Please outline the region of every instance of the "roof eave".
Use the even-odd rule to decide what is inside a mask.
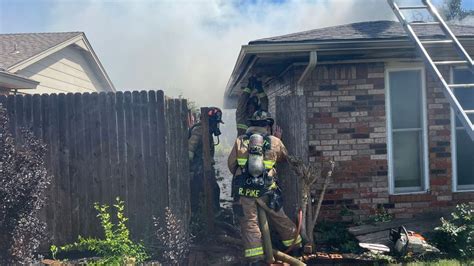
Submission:
[[[310,51],[333,51],[356,50],[379,49],[414,48],[414,44],[407,38],[402,39],[368,40],[354,40],[332,41],[299,42],[275,43],[264,43],[243,45],[239,54],[236,64],[226,87],[225,93],[225,97],[230,97],[235,87],[240,81],[242,77],[239,73],[249,71],[246,69],[242,69],[242,64],[247,56],[254,56],[259,54],[274,53],[285,53],[308,52],[308,56]],[[472,37],[460,37],[458,38],[461,42],[467,40],[472,41],[474,40],[474,36]]]
[[[0,87],[4,88],[13,89],[36,89],[36,88],[39,84],[39,82],[21,76],[6,72],[2,71],[0,71]]]

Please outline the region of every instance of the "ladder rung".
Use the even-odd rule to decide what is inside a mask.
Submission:
[[[421,41],[422,44],[446,44],[453,43],[453,41],[451,40],[430,40],[428,41]]]
[[[474,114],[474,110],[465,110],[465,113],[468,114]]]
[[[449,87],[452,88],[474,88],[474,84],[449,84]]]
[[[438,22],[412,22],[408,24],[412,25],[417,26],[434,25],[440,25],[440,23]]]
[[[428,8],[428,7],[424,5],[419,5],[421,6],[403,6],[397,7],[401,10],[417,9],[424,9]]]
[[[437,65],[461,65],[466,64],[469,62],[467,61],[435,61],[434,64]]]

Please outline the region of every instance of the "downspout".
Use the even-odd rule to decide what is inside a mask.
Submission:
[[[304,94],[304,90],[302,85],[303,83],[311,73],[313,71],[317,64],[317,51],[313,50],[314,51],[310,51],[310,55],[308,64],[302,74],[298,80],[296,88],[296,94],[298,95],[302,95]]]

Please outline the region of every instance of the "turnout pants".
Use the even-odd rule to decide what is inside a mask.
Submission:
[[[262,235],[259,227],[257,207],[258,205],[256,198],[245,197],[241,196],[239,202],[242,208],[242,213],[235,213],[239,218],[244,246],[245,257],[250,261],[255,261],[263,259],[264,255],[262,241]],[[285,213],[282,208],[278,212],[272,211],[267,212],[267,217],[269,221],[270,228],[276,230],[283,244],[287,247],[292,246],[296,232],[296,226],[288,217]],[[296,244],[301,244],[301,238],[299,235]],[[261,197],[261,198],[265,203],[266,201],[265,197]]]

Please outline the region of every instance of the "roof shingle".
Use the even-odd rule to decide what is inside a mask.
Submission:
[[[81,32],[61,32],[57,33],[30,33],[8,34],[0,34],[0,69],[7,69],[14,65],[53,47],[83,33]]]
[[[319,41],[340,41],[363,40],[370,40],[407,39],[407,35],[399,22],[391,21],[372,21],[368,22],[362,22],[323,28],[295,33],[250,41],[249,44],[282,43],[301,43]],[[435,25],[429,25],[427,26],[415,26],[415,30],[420,37],[427,37],[442,38],[444,35],[439,26]],[[474,37],[474,26],[450,25],[450,28],[456,36],[470,37]]]

